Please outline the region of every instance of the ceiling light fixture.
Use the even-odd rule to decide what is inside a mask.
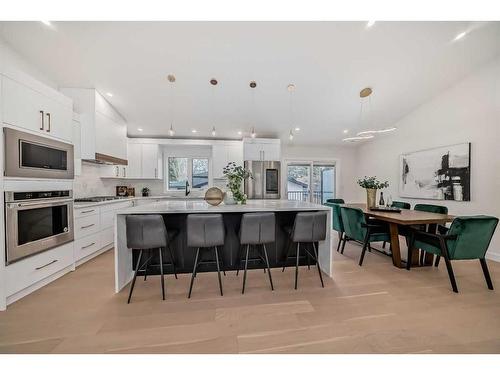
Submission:
[[[390,132],[394,131],[398,128],[394,127],[392,127],[390,128],[383,129],[377,130],[368,130],[360,132],[357,133],[358,136],[369,134],[374,134]]]
[[[50,21],[39,21],[42,23],[47,26],[52,26]]]
[[[292,130],[290,130],[289,135],[290,142],[291,141],[293,141],[294,135]]]
[[[256,133],[254,128],[252,126],[251,132],[251,136],[252,138],[256,138]]]
[[[454,41],[457,41],[461,39],[466,36],[467,32],[462,32],[458,34],[454,39]]]
[[[368,21],[366,25],[366,28],[370,28],[374,25],[376,21]]]
[[[109,92],[108,92],[105,94],[109,97],[113,97],[113,94]]]
[[[167,79],[170,83],[174,83],[176,80],[176,79],[175,75],[171,74],[169,74],[168,76],[167,74]]]
[[[211,133],[214,138],[216,135],[216,131],[215,126],[213,126],[212,131]]]
[[[374,138],[374,135],[368,135],[366,136],[362,136],[350,137],[342,139],[342,141],[347,142],[352,142],[369,139]]]
[[[254,117],[253,122],[255,122],[255,90],[251,90],[252,107],[253,111],[252,110]],[[249,86],[251,89],[255,89],[257,85],[256,81],[250,81]],[[251,131],[251,138],[256,138],[256,134],[254,126],[252,126]]]
[[[294,121],[293,100],[293,94],[296,88],[294,84],[290,83],[287,87],[287,91],[289,92],[289,120],[290,124],[289,139],[291,141],[293,141],[294,136],[293,129],[295,128],[296,131],[299,131],[301,129],[298,127],[294,126]]]
[[[301,128],[297,127],[296,126],[295,131],[299,132],[297,131],[300,131],[300,129]]]
[[[343,132],[345,134],[346,134],[350,131],[348,129],[344,129]]]
[[[137,128],[138,131],[141,132],[144,130],[141,128]]]
[[[197,133],[197,130],[196,129],[192,129],[191,132],[193,133]]]
[[[242,135],[242,131],[238,131],[238,133],[237,131],[238,135]]]
[[[168,86],[169,94],[170,124],[171,122],[170,128],[168,132],[169,136],[172,137],[176,134],[175,133],[173,126],[174,116],[174,90],[175,86],[174,84],[176,80],[175,76],[172,74],[168,74],[167,77],[168,82],[172,84]]]
[[[171,137],[175,135],[175,132],[173,128],[173,127],[172,123],[169,130],[169,136],[171,136]]]
[[[212,86],[212,103],[211,107],[212,111],[212,123],[215,123],[215,88],[218,83],[217,79],[213,78],[211,80],[210,78],[210,83]],[[211,133],[211,134],[214,138],[216,136],[216,132],[215,125],[213,125]]]

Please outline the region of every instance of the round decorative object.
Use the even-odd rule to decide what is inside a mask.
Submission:
[[[251,81],[249,85],[251,88],[255,88],[257,85],[258,84],[254,81]]]
[[[363,98],[367,97],[371,95],[373,91],[372,88],[367,87],[363,89],[360,92],[360,97]]]
[[[204,198],[207,203],[213,206],[217,206],[218,205],[222,202],[224,198],[224,194],[221,189],[220,189],[216,187],[212,187],[207,190]]]

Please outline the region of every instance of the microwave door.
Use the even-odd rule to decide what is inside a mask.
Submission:
[[[280,199],[280,172],[280,163],[278,162],[266,161],[268,162],[264,162],[263,171],[264,180],[263,181],[263,194],[265,199]]]

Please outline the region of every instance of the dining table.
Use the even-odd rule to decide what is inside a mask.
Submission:
[[[341,207],[349,207],[361,209],[366,216],[387,223],[389,227],[391,244],[391,250],[393,265],[399,268],[403,268],[401,256],[401,252],[399,238],[399,227],[402,226],[426,225],[428,229],[434,232],[437,225],[453,221],[454,216],[446,214],[441,214],[429,212],[412,210],[413,209],[402,209],[398,212],[385,211],[381,211],[368,208],[366,203],[351,203],[349,204],[341,204]],[[419,265],[419,254],[415,250],[413,253],[412,265]],[[423,264],[426,265],[432,264],[432,254],[428,254],[425,258]]]

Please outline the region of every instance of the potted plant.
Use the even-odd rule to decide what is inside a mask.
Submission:
[[[362,179],[358,179],[358,183],[361,187],[366,189],[367,195],[367,208],[374,208],[376,205],[376,197],[377,189],[387,188],[389,185],[388,181],[383,182],[379,181],[375,176],[368,177],[366,176]]]
[[[225,177],[227,177],[228,181],[227,186],[230,192],[226,192],[224,203],[229,204],[245,204],[247,197],[242,190],[242,185],[245,180],[249,178],[253,178],[252,174],[241,166],[237,166],[235,162],[229,162],[226,167],[223,168],[223,173]]]
[[[148,197],[150,193],[150,189],[147,187],[143,187],[141,191],[142,192],[142,196],[144,197]]]

